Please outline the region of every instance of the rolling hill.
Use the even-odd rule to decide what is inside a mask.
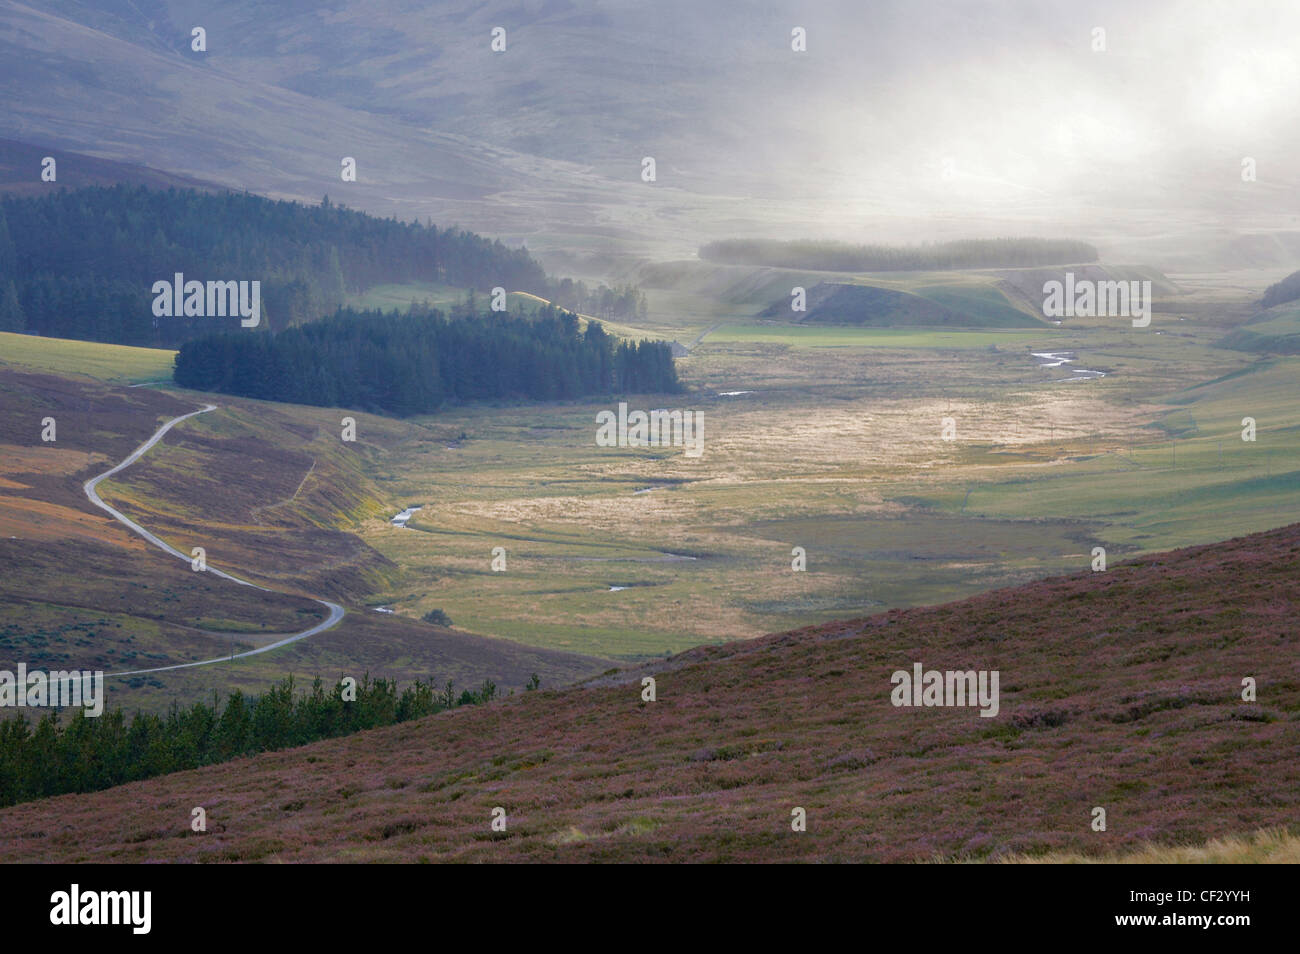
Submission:
[[[1287,355],[1300,354],[1300,300],[1300,272],[1294,272],[1266,289],[1258,304],[1262,309],[1242,325],[1234,329],[1219,343],[1221,347],[1250,352]]]
[[[1219,346],[1235,350],[1265,354],[1293,355],[1300,354],[1300,303],[1290,302],[1268,308],[1225,336]]]
[[[966,284],[921,286],[913,292],[865,284],[822,282],[807,290],[806,314],[792,313],[790,298],[778,301],[759,313],[759,317],[795,319],[804,323],[858,325],[868,327],[1042,327],[1045,323],[1014,307],[996,288]]]
[[[687,652],[644,668],[615,672],[571,689],[527,693],[493,704],[99,792],[23,804],[0,812],[0,860],[93,861],[684,861],[1029,859],[1052,852],[1097,857],[1130,849],[1170,858],[1155,846],[1200,845],[1211,839],[1294,823],[1300,803],[1300,685],[1293,662],[1297,639],[1286,609],[1300,597],[1300,524],[1281,529],[989,593],[955,603],[889,613]],[[991,669],[1001,672],[1001,710],[991,719],[972,708],[896,708],[890,703],[891,672],[919,662],[928,668]],[[190,811],[197,804],[207,809],[208,832],[190,832]],[[656,700],[642,699],[643,677],[656,678]],[[1257,682],[1258,701],[1242,701],[1245,678]],[[806,810],[807,831],[791,830],[795,808]],[[1106,831],[1091,828],[1096,807],[1107,809]],[[497,807],[507,814],[504,832],[489,827]]]

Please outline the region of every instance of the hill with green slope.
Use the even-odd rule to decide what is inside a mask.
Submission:
[[[866,284],[822,282],[807,290],[806,313],[793,312],[790,297],[777,301],[759,313],[759,317],[791,319],[812,324],[823,323],[883,327],[1041,327],[1043,322],[1012,306],[1001,292],[989,285],[961,284],[920,286],[911,291]]]
[[[1289,301],[1268,308],[1224,337],[1220,342],[1220,346],[1234,350],[1267,354],[1290,355],[1300,354],[1300,302]]]

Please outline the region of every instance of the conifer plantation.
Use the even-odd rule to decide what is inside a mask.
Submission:
[[[577,316],[546,305],[533,318],[492,312],[478,315],[465,311],[452,318],[435,309],[415,308],[405,314],[342,309],[326,319],[270,334],[251,332],[212,335],[183,344],[176,358],[174,380],[182,387],[299,404],[347,407],[401,416],[433,412],[450,402],[485,400],[555,400],[624,393],[669,393],[681,390],[667,342],[618,342],[593,321],[581,332]]]
[[[180,272],[188,279],[260,281],[264,317],[271,328],[280,329],[327,315],[342,304],[346,295],[384,283],[432,282],[482,290],[497,287],[545,294],[549,287],[544,271],[525,249],[515,249],[463,230],[374,217],[333,204],[327,197],[316,207],[242,193],[118,186],[56,191],[39,198],[9,196],[0,201],[0,330],[131,345],[172,346],[186,339],[239,328],[237,318],[155,318],[151,286]]]
[[[222,707],[214,696],[212,703],[198,702],[187,708],[171,707],[166,716],[136,711],[130,720],[120,707],[89,719],[81,708],[63,720],[51,710],[33,724],[22,718],[0,719],[0,806],[67,793],[95,791],[133,781],[410,720],[460,706],[487,703],[497,696],[496,686],[490,680],[456,695],[452,680],[440,688],[419,679],[399,693],[396,681],[367,676],[350,687],[340,680],[329,691],[318,677],[308,692],[296,692],[293,677],[287,677],[260,695],[247,696],[235,689]],[[536,676],[527,689],[537,688]]]

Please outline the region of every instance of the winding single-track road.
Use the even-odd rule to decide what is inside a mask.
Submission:
[[[216,405],[207,404],[201,409],[169,420],[123,461],[111,469],[87,481],[84,485],[85,494],[91,503],[103,510],[150,543],[171,555],[190,563],[191,557],[174,548],[102,500],[96,489],[100,483],[131,465],[156,444],[177,424],[185,420],[217,409]],[[341,621],[346,612],[341,605],[323,599],[315,599],[329,610],[328,619],[308,629],[255,649],[235,654],[204,660],[147,669],[110,673],[106,676],[129,676],[210,665],[261,654],[331,629]],[[275,591],[209,566],[207,572],[240,585],[249,586],[267,593]]]

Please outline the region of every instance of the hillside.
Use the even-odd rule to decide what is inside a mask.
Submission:
[[[1266,288],[1260,300],[1260,306],[1267,308],[1293,301],[1300,297],[1300,270],[1291,274]]]
[[[1300,355],[1300,302],[1290,300],[1266,308],[1224,337],[1218,345],[1233,350],[1263,354]]]
[[[1077,281],[1150,281],[1153,296],[1163,297],[1177,294],[1177,288],[1164,273],[1150,267],[1107,264],[1080,264],[1082,265],[990,270],[987,274],[1007,297],[1038,314],[1042,313],[1044,298],[1044,283],[1051,281],[1063,281],[1067,272],[1072,273]]]
[[[499,284],[512,290],[546,290],[546,275],[524,248],[511,248],[461,229],[381,219],[336,205],[325,196],[313,205],[276,201],[245,193],[117,186],[55,191],[40,197],[0,197],[0,330],[137,345],[169,345],[205,334],[259,328],[281,329],[331,313],[348,295],[381,284],[428,281],[487,291]]]
[[[82,153],[52,148],[42,145],[0,138],[0,193],[33,196],[45,194],[53,188],[77,189],[91,186],[138,185],[161,189],[165,188],[218,189],[214,184],[183,176],[179,176],[140,164],[114,161]],[[54,157],[56,178],[53,184],[41,180],[42,164],[46,157]]]
[[[998,290],[990,286],[958,285],[921,287],[914,292],[863,284],[821,282],[807,290],[806,314],[792,312],[790,297],[779,300],[760,313],[760,317],[793,319],[812,324],[838,324],[874,327],[1042,327],[1043,322],[1012,306]]]
[[[384,523],[399,507],[366,472],[371,459],[393,436],[393,425],[358,413],[359,442],[347,445],[338,439],[338,414],[219,397],[220,409],[177,427],[135,464],[99,487],[103,498],[184,552],[202,544],[211,564],[278,591],[267,593],[212,578],[157,550],[89,504],[81,485],[124,458],[165,420],[201,407],[183,392],[115,386],[83,377],[0,367],[0,587],[0,670],[24,662],[34,668],[92,667],[115,673],[203,660],[258,647],[323,619],[322,609],[311,597],[326,596],[346,604],[348,613],[336,628],[265,655],[209,666],[110,680],[112,704],[153,709],[211,698],[213,691],[259,691],[287,675],[335,680],[343,673],[400,679],[452,678],[462,688],[490,679],[504,689],[522,687],[534,671],[550,686],[604,669],[603,660],[539,649],[374,611],[374,588],[413,584],[355,533],[362,522]],[[69,342],[55,352],[55,364],[76,361],[117,374],[112,359],[128,348]],[[57,440],[41,442],[42,419],[57,420]]]
[[[1297,639],[1287,608],[1300,599],[1300,524],[1281,529],[956,601],[685,652],[650,669],[610,674],[583,687],[519,695],[495,704],[96,793],[25,804],[0,812],[0,861],[728,860],[918,861],[1064,852],[1092,856],[1156,844],[1202,844],[1210,839],[1295,823],[1300,803],[1300,685],[1293,663]],[[1001,711],[987,719],[972,708],[893,708],[890,673],[918,662],[928,668],[995,669],[1001,673]],[[190,810],[207,809],[208,833],[189,832]],[[658,700],[642,702],[640,678],[654,671]],[[506,808],[508,829],[494,834],[488,825],[494,806]],[[1241,701],[1242,678],[1257,679],[1259,702]],[[807,809],[807,832],[790,830],[795,806]],[[1092,809],[1108,812],[1107,831],[1091,831]]]

